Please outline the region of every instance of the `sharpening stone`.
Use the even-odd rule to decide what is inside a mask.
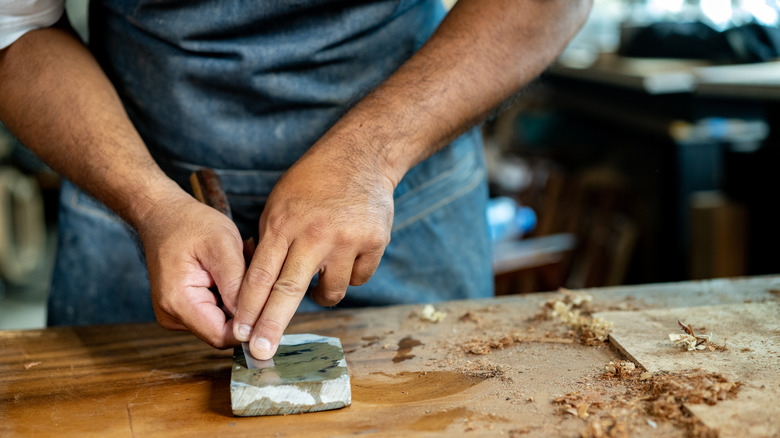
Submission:
[[[239,416],[279,415],[310,412],[342,408],[351,405],[351,391],[349,375],[341,343],[338,338],[318,336],[311,334],[283,335],[279,348],[272,359],[254,369],[249,369],[243,349],[239,346],[234,350],[231,380],[231,402],[233,414]]]

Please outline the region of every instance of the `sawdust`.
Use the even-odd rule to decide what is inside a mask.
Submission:
[[[540,343],[549,343],[570,344],[574,342],[571,338],[556,336],[548,332],[543,336],[532,335],[533,330],[521,331],[515,330],[503,336],[473,338],[461,344],[460,345],[462,350],[467,353],[473,355],[486,355],[495,350],[502,350],[521,343],[537,342]]]
[[[600,373],[582,379],[578,390],[561,395],[549,395],[539,400],[557,405],[557,413],[569,421],[560,426],[568,430],[581,422],[579,433],[582,437],[617,437],[640,436],[654,430],[654,434],[679,436],[706,437],[715,436],[716,432],[708,428],[685,408],[685,403],[711,403],[734,397],[739,386],[720,375],[694,371],[665,374],[647,373],[632,362],[619,360],[608,362]],[[513,319],[501,315],[501,309],[472,309],[456,313],[449,338],[440,342],[437,349],[442,355],[436,362],[442,367],[453,369],[465,378],[501,382],[501,390],[495,395],[512,404],[534,403],[534,398],[524,391],[541,391],[536,386],[545,384],[528,375],[528,367],[515,369],[495,357],[507,358],[514,353],[509,349],[530,343],[555,343],[576,344],[603,349],[608,348],[609,322],[591,316],[598,305],[589,294],[562,290],[561,295],[543,303],[541,311],[534,317],[523,316]],[[540,424],[508,430],[508,435],[517,437],[538,432]],[[480,427],[475,423],[466,425],[465,432]],[[517,381],[525,382],[523,391],[516,387]],[[707,349],[711,351],[722,346],[708,344]],[[705,328],[696,328],[697,333]]]
[[[523,426],[523,427],[516,428],[514,429],[510,429],[507,433],[509,437],[510,438],[516,438],[530,433],[538,429],[538,427],[527,426]]]
[[[472,311],[469,311],[460,316],[459,321],[464,322],[468,322],[480,325],[482,321],[482,319],[476,312]]]
[[[605,385],[616,383],[625,385],[625,393],[607,400],[598,390],[572,392],[555,398],[552,402],[560,406],[560,414],[566,416],[572,415],[588,422],[580,435],[584,438],[626,437],[636,435],[641,426],[648,425],[656,429],[659,424],[668,423],[674,427],[684,430],[687,437],[717,437],[718,432],[709,428],[685,408],[685,404],[696,404],[705,403],[711,405],[737,396],[740,384],[718,373],[707,372],[700,369],[673,373],[645,373],[629,360],[608,363],[599,379]]]
[[[688,373],[657,373],[647,380],[650,385],[651,393],[656,397],[656,401],[667,401],[670,396],[679,402],[696,404],[705,403],[711,406],[723,400],[735,398],[741,385],[739,382],[734,382],[719,373],[709,372],[701,370],[695,370]]]
[[[503,349],[522,342],[523,336],[518,332],[513,330],[513,332],[500,338],[494,338],[482,339],[476,338],[464,343],[462,347],[465,352],[475,355],[485,355],[489,353],[493,350]]]
[[[623,361],[615,362],[611,361],[605,368],[605,375],[612,377],[624,378],[628,378],[634,375],[637,371],[637,367],[633,362],[627,361]]]
[[[468,361],[464,364],[458,367],[458,371],[468,376],[482,379],[495,378],[505,381],[511,381],[512,379],[507,375],[507,371],[505,366],[498,365],[486,360],[481,360],[477,361]]]
[[[591,407],[596,408],[602,408],[606,405],[600,393],[596,391],[587,391],[589,392],[576,391],[554,399],[553,402],[561,406],[561,414],[569,414],[581,418],[588,418],[590,415],[588,411]]]
[[[551,299],[543,303],[541,312],[534,316],[532,320],[554,320],[562,322],[575,331],[580,342],[585,345],[592,346],[603,344],[607,340],[612,323],[601,318],[592,316],[594,312],[592,307],[593,297],[583,292],[575,292],[562,288],[558,291],[564,294],[562,298]]]

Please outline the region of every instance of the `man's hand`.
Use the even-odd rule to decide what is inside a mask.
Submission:
[[[284,330],[295,312],[313,276],[319,272],[319,284],[310,292],[314,301],[323,306],[335,306],[344,296],[348,285],[362,285],[372,276],[390,239],[393,216],[393,183],[368,160],[361,160],[357,152],[348,156],[337,156],[333,151],[315,147],[284,174],[270,195],[260,220],[259,239],[255,253],[242,284],[233,328],[235,337],[241,341],[249,341],[252,354],[260,360],[270,359],[275,352]]]
[[[263,360],[270,357],[314,274],[320,272],[320,281],[312,296],[319,304],[332,305],[341,299],[348,284],[362,284],[373,274],[389,240],[393,214],[392,190],[408,170],[486,116],[494,108],[540,73],[560,52],[585,19],[592,0],[497,1],[460,0],[428,42],[412,58],[348,112],[322,139],[284,175],[270,196],[260,222],[260,239],[250,267],[245,270],[239,233],[226,217],[186,196],[160,170],[127,116],[115,90],[85,47],[70,31],[54,28],[31,31],[0,53],[0,119],[29,147],[48,164],[114,210],[139,231],[145,247],[156,312],[160,324],[168,328],[190,330],[213,346],[224,347],[238,340],[253,340],[252,353]],[[217,285],[229,310],[235,309],[235,323],[226,320],[208,287]]]
[[[152,292],[152,298],[155,314],[159,324],[168,330],[189,330],[209,344],[217,348],[224,348],[237,344],[233,331],[233,320],[228,318],[218,305],[217,297],[210,291],[210,287],[217,286],[225,307],[231,312],[235,311],[238,293],[245,271],[243,246],[238,229],[226,216],[214,209],[198,202],[186,194],[174,201],[163,203],[149,211],[138,228],[145,250]]]
[[[484,118],[490,111],[536,76],[557,56],[585,19],[591,1],[549,0],[544,2],[507,0],[488,2],[460,0],[428,42],[390,77],[354,106],[281,179],[270,195],[260,221],[260,240],[242,285],[233,329],[236,339],[251,342],[252,355],[260,359],[271,358],[314,273],[320,273],[319,285],[311,292],[315,301],[323,305],[333,305],[342,299],[348,284],[360,285],[373,274],[389,240],[393,214],[392,192],[408,170]]]

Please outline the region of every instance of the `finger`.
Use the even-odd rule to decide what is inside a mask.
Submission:
[[[281,270],[286,257],[288,247],[285,239],[275,234],[267,233],[260,239],[250,264],[246,271],[239,293],[238,304],[235,314],[234,333],[235,337],[242,342],[249,341],[253,329],[259,316],[263,309]]]
[[[196,303],[192,312],[188,327],[198,337],[214,347],[222,349],[240,344],[233,334],[233,320],[228,318],[222,310],[213,303],[204,303]]]
[[[244,245],[236,229],[232,239],[218,239],[213,243],[204,246],[197,255],[198,260],[206,271],[211,275],[217,287],[223,303],[232,316],[236,310],[239,292],[246,270],[243,252]]]
[[[373,275],[378,267],[384,252],[378,253],[365,253],[358,256],[352,268],[349,284],[353,286],[359,286],[365,284]]]
[[[210,345],[216,348],[226,348],[239,343],[232,334],[232,320],[228,320],[225,314],[217,305],[216,297],[205,287],[189,287],[174,301],[165,301],[161,302],[158,309],[157,318],[160,325],[169,330],[188,330]]]
[[[319,277],[319,281],[316,287],[312,289],[311,294],[312,299],[320,306],[328,307],[336,305],[344,298],[347,288],[350,283],[350,279],[353,268],[354,258],[350,257],[338,262],[328,263],[320,272]]]
[[[174,331],[188,331],[187,327],[178,320],[163,312],[159,311],[155,307],[155,317],[157,321],[160,326],[167,330]]]
[[[259,318],[255,326],[250,347],[252,354],[260,360],[270,359],[275,353],[284,330],[290,322],[304,295],[312,278],[317,271],[321,258],[316,255],[315,251],[294,243],[291,248],[278,279],[274,284],[270,294]]]

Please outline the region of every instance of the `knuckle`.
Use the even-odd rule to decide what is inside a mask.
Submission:
[[[227,280],[223,288],[224,289],[228,291],[237,291],[240,287],[243,281],[242,277],[238,276],[238,277],[231,278],[227,279]]]
[[[284,215],[271,215],[265,222],[265,233],[269,234],[273,236],[283,236],[287,227],[288,221]]]
[[[256,329],[263,333],[282,333],[285,328],[285,324],[273,319],[262,318],[257,322]]]
[[[369,253],[383,252],[385,247],[388,245],[390,240],[389,235],[378,235],[374,234],[368,239],[366,243],[366,248]]]
[[[366,283],[372,277],[378,266],[381,259],[381,254],[377,255],[371,255],[365,254],[360,256],[354,266],[350,280],[350,285],[359,286]]]
[[[321,241],[325,239],[328,227],[320,221],[315,220],[307,226],[304,230],[304,235],[307,240],[316,242]]]
[[[268,285],[272,284],[276,280],[275,275],[266,269],[258,266],[250,266],[246,273],[246,280],[248,284],[253,285]]]
[[[355,286],[360,286],[368,282],[372,275],[371,274],[365,275],[367,274],[358,273],[354,275],[353,275],[351,279],[350,280],[350,285]]]
[[[337,304],[344,298],[346,290],[329,290],[322,293],[321,297],[326,304],[331,306]]]
[[[390,243],[390,232],[383,227],[375,227],[371,226],[362,230],[359,237],[365,252],[373,252],[382,251]]]
[[[362,285],[366,283],[370,280],[374,273],[375,269],[372,267],[364,267],[364,268],[354,271],[352,276],[350,279],[350,285],[354,286],[358,286]]]
[[[300,285],[300,284],[293,280],[285,279],[279,279],[274,285],[272,289],[272,294],[276,294],[281,295],[288,298],[297,298],[301,296],[305,290],[305,286]]]

